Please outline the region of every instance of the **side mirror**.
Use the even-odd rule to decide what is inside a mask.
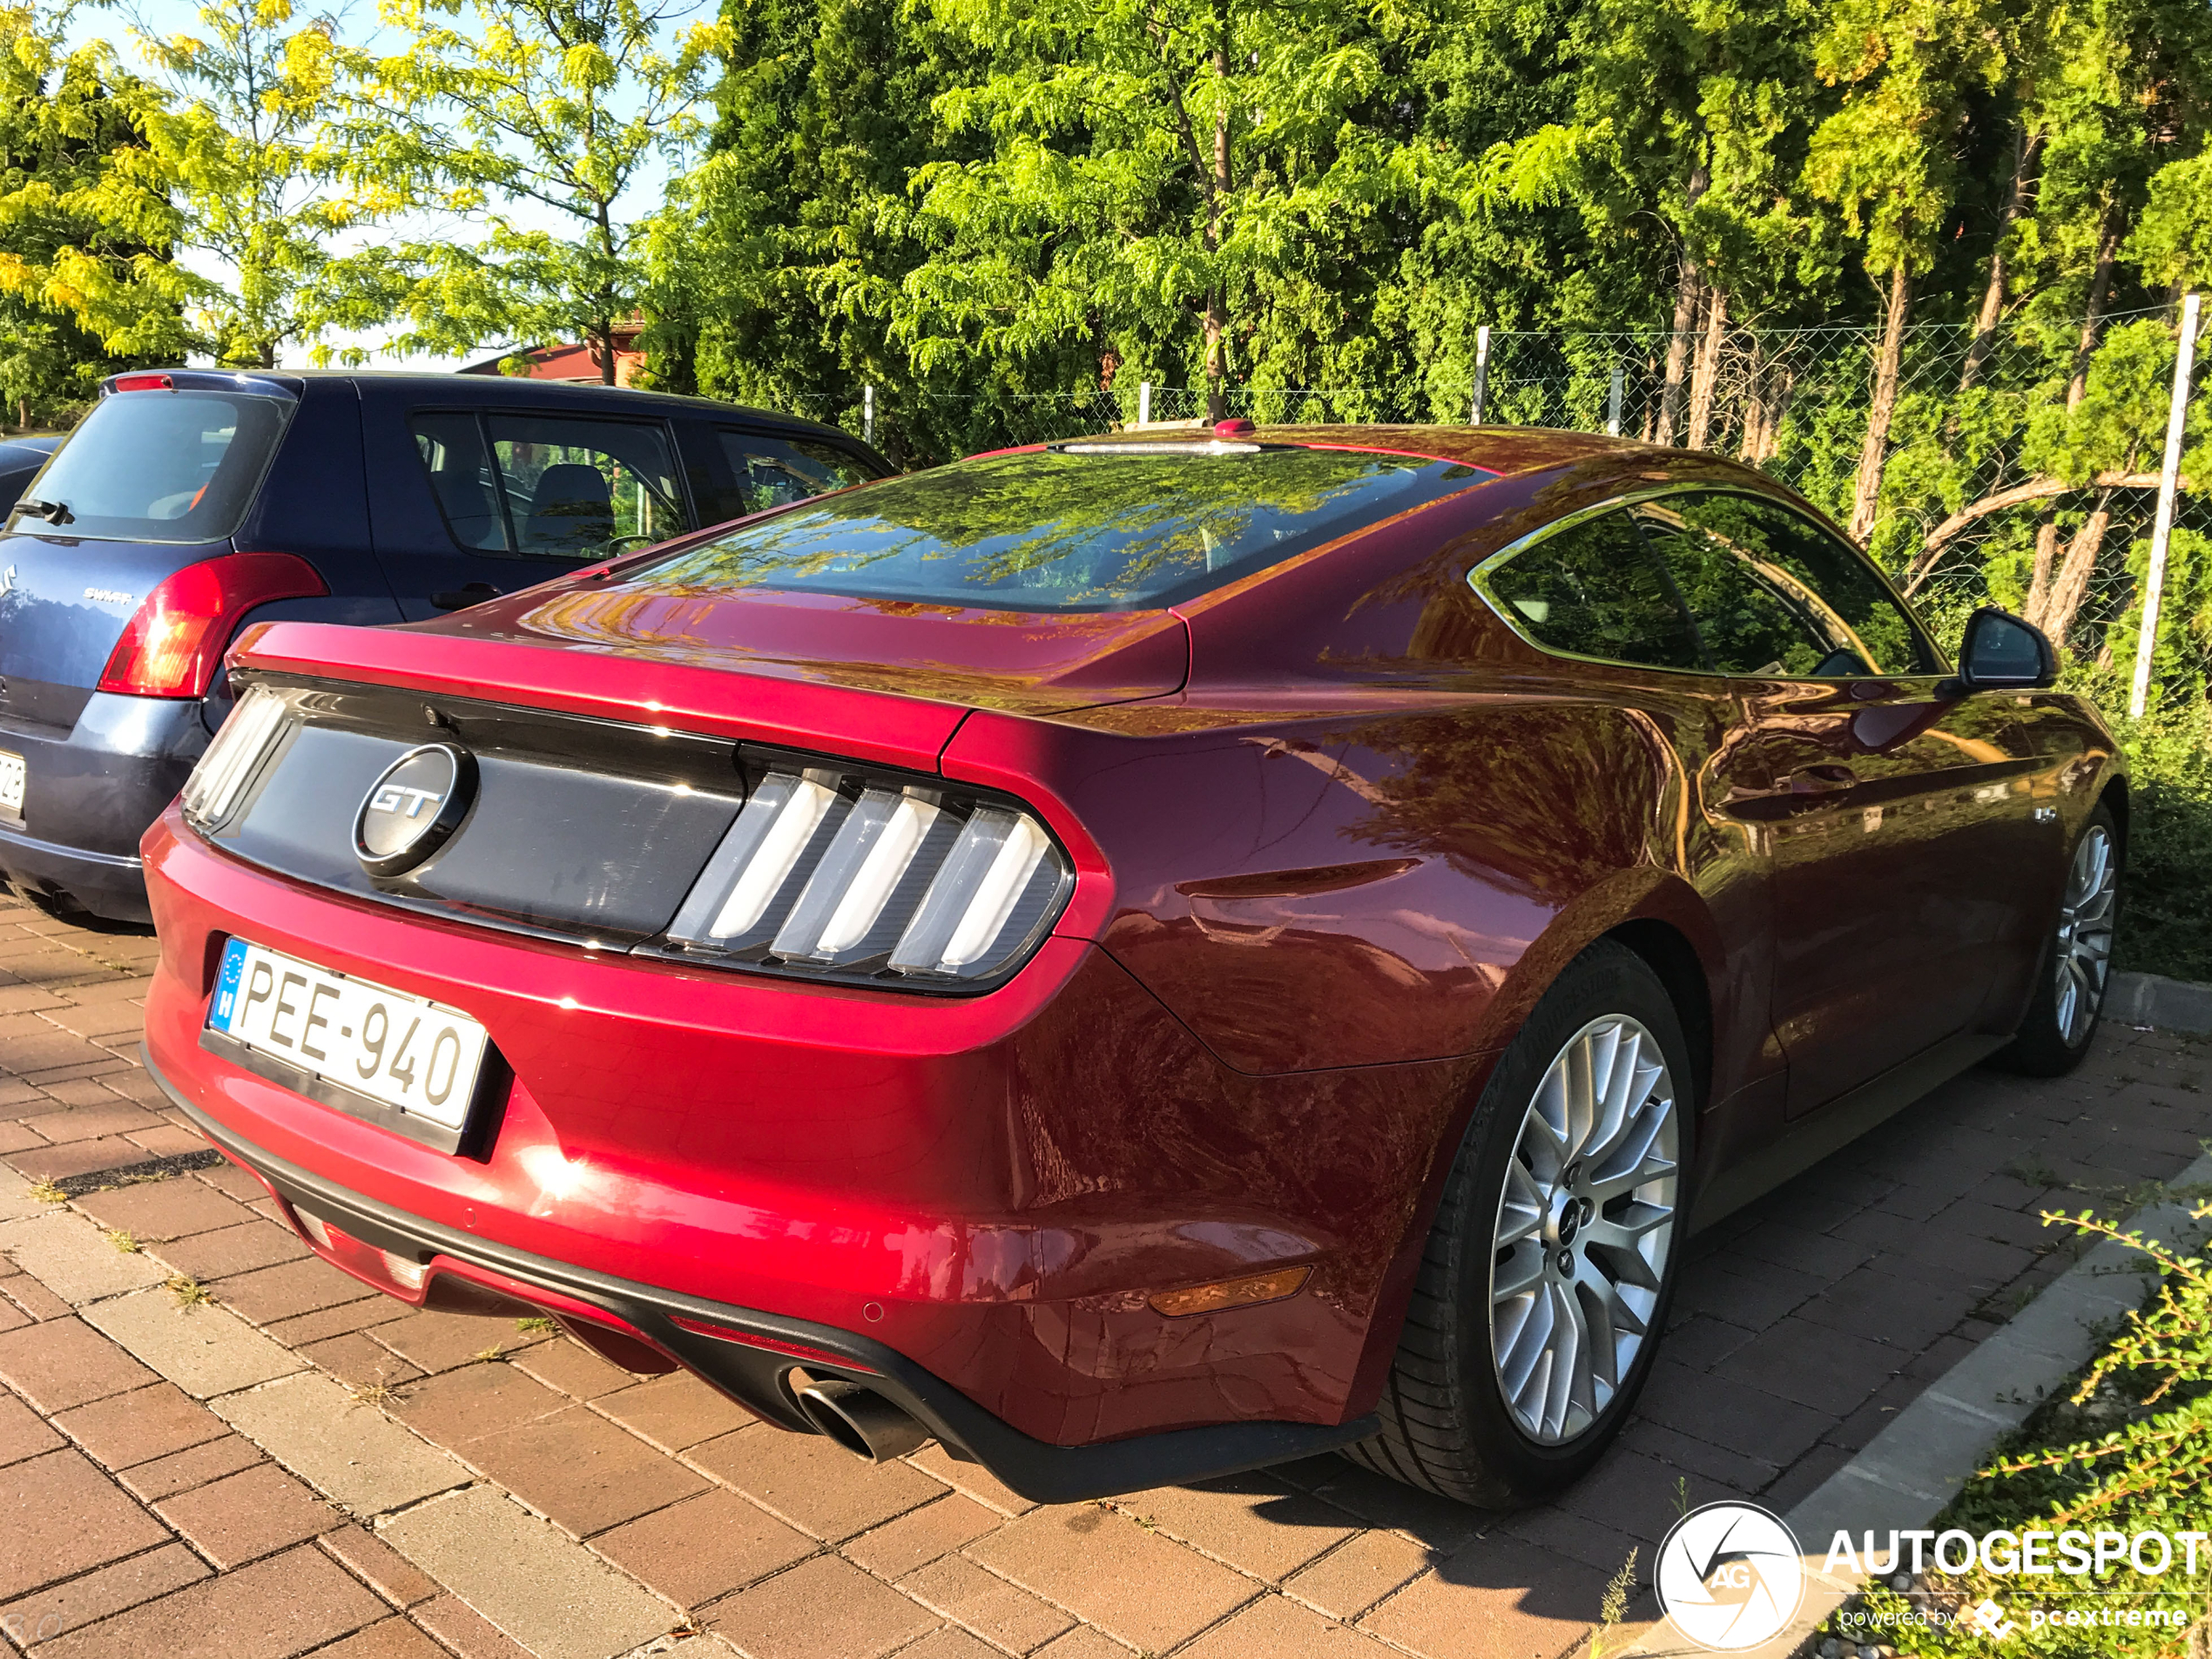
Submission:
[[[2015,616],[1993,606],[1977,609],[1966,625],[1959,655],[1959,684],[1964,691],[2044,688],[2054,684],[2058,667],[2055,650],[2042,631]]]

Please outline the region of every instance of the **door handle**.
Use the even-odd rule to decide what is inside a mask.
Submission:
[[[1828,793],[1848,788],[1858,781],[1855,773],[1847,766],[1832,764],[1816,764],[1799,768],[1790,778],[1790,787],[1792,793],[1800,794]]]
[[[501,595],[502,590],[487,583],[476,582],[465,584],[459,590],[435,592],[430,597],[431,603],[439,609],[448,611],[469,607]]]

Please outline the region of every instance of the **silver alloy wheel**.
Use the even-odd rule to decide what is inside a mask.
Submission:
[[[1661,1044],[1646,1027],[1626,1015],[1608,1015],[1586,1024],[1557,1053],[1530,1102],[1507,1168],[1496,1221],[1490,1284],[1493,1359],[1504,1399],[1522,1433],[1541,1444],[1558,1444],[1581,1434],[1605,1410],[1650,1330],[1676,1231],[1679,1133],[1675,1089]]]
[[[2061,905],[2054,953],[2056,983],[2055,1011],[2060,1034],[2069,1050],[2080,1043],[2095,1017],[2104,996],[2113,936],[2117,873],[2111,836],[2102,824],[2093,824],[2083,836],[2074,855]]]

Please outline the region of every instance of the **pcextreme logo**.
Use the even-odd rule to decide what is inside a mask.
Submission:
[[[1797,1540],[1779,1517],[1755,1505],[1732,1501],[1711,1503],[1689,1512],[1667,1533],[1657,1554],[1655,1587],[1662,1608],[1683,1635],[1699,1647],[1723,1653],[1753,1649],[1779,1635],[1796,1616],[1804,1596],[1804,1571]]]

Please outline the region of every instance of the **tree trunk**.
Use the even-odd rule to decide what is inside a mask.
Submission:
[[[2073,537],[2041,617],[2034,619],[2055,644],[2063,649],[2092,578],[2109,520],[2110,491],[2100,493],[2094,509]]]
[[[1685,390],[1685,370],[1703,293],[1703,284],[1699,266],[1685,247],[1679,260],[1677,298],[1668,345],[1656,426],[1652,441],[1662,445],[1672,444],[1680,421]]]
[[[2095,346],[2101,314],[2108,300],[2119,239],[2119,231],[2108,202],[2101,212],[2097,258],[2067,388],[2066,408],[2069,416],[2085,397],[2087,374]],[[2057,529],[2054,513],[2047,510],[2039,519],[2031,583],[2024,614],[2040,627],[2040,614],[2049,610],[2053,601],[2051,581],[2055,563]]]
[[[613,331],[610,319],[604,317],[599,320],[593,332],[594,351],[601,373],[603,384],[610,387],[617,385],[617,366]]]
[[[1787,413],[1794,390],[1795,371],[1786,367],[1770,368],[1762,395],[1763,419],[1757,442],[1749,453],[1751,464],[1762,466],[1778,453],[1778,429]]]
[[[1225,95],[1230,62],[1227,0],[1215,0],[1216,44],[1212,65],[1222,91],[1217,107],[1211,187],[1208,192],[1206,243],[1210,253],[1218,255],[1221,244],[1221,223],[1224,201],[1233,185],[1229,125],[1229,101]],[[1224,286],[1217,274],[1207,293],[1204,327],[1209,421],[1224,419],[1225,338],[1228,324]]]
[[[2070,415],[2085,396],[2087,375],[2096,343],[2101,315],[2108,301],[2120,237],[2120,227],[2107,204],[2101,219],[2097,257],[2067,391],[2067,409]]]
[[[1878,500],[1885,466],[1888,435],[1898,395],[1904,334],[1911,302],[1911,280],[1902,259],[1891,272],[1882,336],[1878,348],[1868,424],[1856,479],[1850,534],[1863,543],[1870,537],[1878,520]]]
[[[1737,457],[1747,464],[1757,465],[1764,440],[1770,374],[1764,340],[1754,334]]]
[[[1705,322],[1692,375],[1686,443],[1692,449],[1706,448],[1710,433],[1716,385],[1727,318],[1728,295],[1717,283],[1708,285]]]
[[[2015,134],[2015,156],[2011,184],[2000,217],[1989,261],[1988,273],[1973,338],[1962,368],[1959,389],[1963,395],[1977,382],[1986,361],[1996,346],[1998,326],[2003,315],[2008,273],[2006,258],[2006,237],[2026,207],[2032,173],[2043,136],[2039,132],[2031,135],[2024,121]]]
[[[2054,509],[2046,508],[2039,516],[2030,583],[2023,610],[2024,618],[2040,628],[2041,612],[2047,608],[2055,562],[2057,525]]]
[[[1904,591],[1909,598],[1918,590],[1951,540],[1971,524],[1995,512],[2033,502],[2053,502],[2063,496],[2092,489],[2104,492],[2122,489],[2157,489],[2161,482],[2161,475],[2116,469],[2099,471],[2086,481],[2075,482],[2055,476],[2041,476],[1993,492],[1958,509],[1925,536],[1923,550],[1909,569]],[[2186,491],[2190,484],[2185,477],[2179,486]]]

